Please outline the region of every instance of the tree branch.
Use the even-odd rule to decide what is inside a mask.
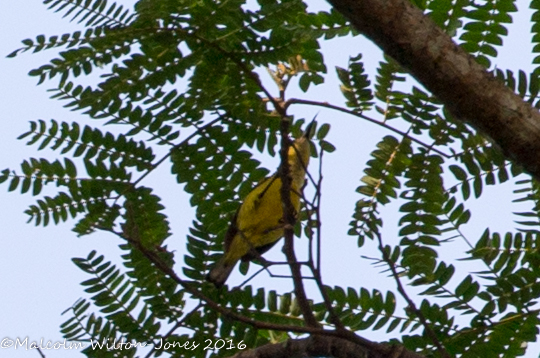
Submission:
[[[338,338],[333,338],[317,336],[312,336],[305,339],[291,339],[284,342],[273,344],[268,344],[255,349],[240,352],[230,358],[279,358],[302,357],[319,357],[323,356],[339,358],[350,358],[383,357],[382,355],[369,355],[367,350],[356,345]]]
[[[294,252],[294,230],[293,230],[297,215],[291,201],[291,184],[292,180],[288,161],[289,141],[289,134],[290,120],[282,116],[281,123],[281,145],[280,156],[281,162],[279,171],[279,175],[282,183],[280,191],[283,208],[283,219],[285,226],[284,231],[285,243],[283,249],[291,270],[294,286],[295,295],[307,325],[310,327],[320,327],[319,323],[314,316],[305,292],[302,280],[301,267]]]
[[[429,145],[418,139],[392,126],[362,114],[358,112],[334,105],[327,102],[322,102],[295,98],[291,98],[285,102],[285,108],[292,104],[300,104],[317,106],[332,109],[358,117],[375,124],[409,139],[425,148],[427,148],[433,151],[446,158],[451,158],[453,155],[448,154],[441,151],[436,148],[434,148],[434,144]]]
[[[501,148],[507,156],[523,166],[527,172],[540,180],[540,113],[489,73],[468,53],[452,41],[450,37],[409,0],[328,0],[331,5],[351,21],[352,26],[365,35],[405,68],[423,85],[443,102],[448,110],[458,119],[466,122],[490,136]]]
[[[314,335],[304,339],[290,339],[284,342],[273,344],[269,344],[253,349],[238,353],[230,358],[280,358],[303,357],[323,357],[346,358],[417,358],[422,357],[416,353],[407,351],[400,346],[385,345],[387,349],[383,352],[379,351],[374,351],[368,348],[359,346],[343,339],[335,337],[326,337]]]
[[[141,242],[140,237],[130,237],[138,235],[138,229],[133,228],[122,233],[116,232],[110,229],[101,229],[103,230],[112,233],[131,244],[133,248],[139,251],[162,272],[167,275],[193,296],[206,304],[207,306],[232,320],[244,323],[258,329],[272,330],[286,332],[311,334],[319,339],[330,338],[339,338],[341,342],[349,342],[357,347],[357,349],[367,349],[370,353],[369,358],[387,357],[392,358],[425,358],[424,356],[401,348],[397,350],[395,346],[373,342],[357,335],[351,331],[345,330],[326,330],[319,327],[303,326],[299,326],[288,324],[279,324],[261,321],[256,320],[238,313],[234,310],[229,309],[218,304],[194,286],[191,282],[181,279],[172,268],[167,265],[155,252],[148,249],[139,243]],[[128,206],[127,211],[134,210]]]

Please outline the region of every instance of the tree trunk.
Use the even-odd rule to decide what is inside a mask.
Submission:
[[[420,83],[442,101],[455,118],[466,122],[489,136],[503,151],[509,158],[522,165],[524,169],[536,178],[540,180],[540,115],[536,109],[531,106],[489,73],[466,52],[454,43],[448,35],[408,0],[328,0],[333,7],[351,21],[352,25],[410,72]]]

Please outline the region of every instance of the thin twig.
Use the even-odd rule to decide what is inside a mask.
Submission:
[[[451,357],[442,344],[429,324],[427,320],[421,311],[417,308],[415,304],[406,292],[402,284],[394,263],[384,248],[381,235],[377,232],[376,234],[378,239],[379,249],[383,257],[383,259],[387,264],[391,271],[397,286],[398,291],[401,295],[406,301],[409,307],[419,319],[423,326],[428,336],[436,347],[442,357],[447,358],[451,358]]]
[[[186,320],[199,310],[204,305],[200,302],[195,308],[188,313],[179,321],[162,337],[163,341],[164,341],[169,337],[180,327],[184,324]],[[153,345],[153,347],[150,351],[145,357],[146,358],[150,358],[155,351],[156,349],[156,345]]]
[[[332,109],[346,113],[357,117],[378,125],[387,129],[404,137],[408,138],[412,141],[424,147],[432,150],[442,156],[446,158],[452,158],[453,156],[445,153],[433,147],[433,145],[429,145],[420,140],[408,135],[408,134],[393,127],[387,124],[374,119],[357,112],[325,102],[321,102],[301,99],[291,98],[286,101],[284,106],[286,110],[290,104],[301,104],[317,106]]]
[[[144,179],[148,175],[161,164],[172,155],[173,152],[183,146],[196,136],[200,134],[205,130],[216,123],[223,119],[221,116],[203,126],[187,137],[180,143],[172,147],[167,154],[155,163],[153,164],[151,168],[147,170],[144,174],[135,181],[132,185],[134,187]]]
[[[320,247],[321,239],[320,234],[321,230],[320,209],[322,177],[322,160],[323,152],[321,148],[319,164],[319,179],[315,186],[316,190],[313,207],[316,215],[317,229],[317,268],[313,262],[312,245],[313,247],[312,240],[310,240],[309,251],[309,260],[307,265],[312,272],[315,281],[321,294],[325,307],[329,314],[331,322],[335,325],[338,330],[344,330],[345,328],[343,324],[335,312],[332,306],[332,303],[326,291],[322,280],[320,268]],[[311,217],[309,219],[311,222]]]
[[[39,353],[42,358],[46,358],[46,357],[39,347],[36,348],[36,349],[38,353]]]
[[[301,267],[294,252],[294,230],[293,230],[297,215],[291,201],[291,190],[292,178],[290,174],[290,169],[288,161],[288,153],[290,144],[289,135],[290,122],[286,117],[282,117],[280,129],[281,131],[281,145],[280,156],[281,162],[279,172],[281,183],[280,191],[283,210],[283,215],[285,243],[283,249],[291,270],[294,285],[295,295],[307,325],[310,327],[320,327],[320,325],[314,316],[305,292],[302,280]]]
[[[210,47],[218,51],[237,65],[241,69],[243,73],[251,79],[261,90],[266,95],[268,99],[273,105],[276,111],[279,115],[282,118],[286,116],[286,110],[281,99],[273,97],[269,91],[265,87],[260,80],[257,74],[250,70],[246,64],[239,59],[237,55],[226,50],[221,47],[213,41],[209,40],[194,33],[189,33],[183,29],[176,28],[171,30],[174,32],[178,32],[183,34],[187,36],[190,36],[204,43]]]
[[[321,148],[320,152],[319,169],[319,180],[316,187],[316,195],[315,204],[316,212],[317,234],[317,270],[321,271],[321,216],[320,211],[322,192],[322,177],[323,179],[322,170],[322,162],[324,150]]]

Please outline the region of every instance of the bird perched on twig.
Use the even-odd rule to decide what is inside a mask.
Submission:
[[[213,283],[218,288],[222,286],[239,260],[246,261],[255,259],[268,250],[284,235],[283,212],[283,205],[280,191],[281,187],[281,180],[279,172],[276,173],[260,182],[247,196],[236,213],[225,235],[224,242],[224,255],[208,273],[207,280]],[[304,185],[305,177],[310,155],[310,149],[309,136],[315,120],[307,126],[303,135],[292,143],[288,151],[288,161],[291,179],[291,202],[297,214],[299,212],[301,191]]]

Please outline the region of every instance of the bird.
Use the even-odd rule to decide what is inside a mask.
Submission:
[[[262,180],[246,197],[234,216],[224,237],[224,255],[213,267],[205,278],[218,288],[222,287],[239,260],[248,261],[258,258],[276,244],[279,239],[284,235],[283,210],[282,200],[280,191],[281,187],[281,180],[279,171]],[[315,121],[315,117],[307,126],[302,136],[296,139],[290,146],[288,152],[288,162],[290,170],[291,184],[291,192],[290,196],[295,212],[298,213],[300,208],[300,195],[304,185],[306,172],[310,157],[310,133]]]

